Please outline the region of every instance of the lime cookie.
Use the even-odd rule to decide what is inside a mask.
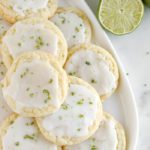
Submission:
[[[85,140],[93,134],[97,129],[101,120],[97,118],[101,118],[102,114],[102,109],[101,102],[99,96],[95,90],[89,84],[82,80],[78,78],[74,77],[70,77],[69,84],[69,88],[65,103],[63,104],[62,105],[60,109],[51,115],[39,118],[36,118],[38,126],[45,137],[50,141],[56,144],[61,145],[71,145],[83,142]]]
[[[68,85],[68,81],[66,73],[59,65],[52,55],[48,54],[44,52],[39,51],[37,52],[31,52],[25,53],[21,55],[17,58],[11,66],[6,75],[2,83],[3,83],[3,89],[2,87],[4,97],[6,100],[8,104],[12,109],[15,112],[24,116],[37,117],[47,115],[52,113],[58,109],[59,109],[61,105],[64,101],[66,94],[67,96]]]
[[[57,146],[56,145],[49,142],[43,137],[38,128],[33,118],[28,118],[19,116],[15,114],[13,114],[7,118],[3,123],[0,129],[1,129],[0,144],[0,149],[3,150],[18,150],[16,149],[23,150],[42,150],[58,150]]]
[[[55,15],[51,20],[58,26],[63,33],[67,41],[68,45],[69,48],[77,44],[84,43],[86,43],[90,41],[91,39],[91,29],[90,22],[86,15],[80,10],[75,8],[69,7],[65,8],[60,8],[58,9],[56,14]],[[68,28],[69,26],[69,30]]]
[[[4,36],[6,32],[11,26],[11,24],[10,24],[2,18],[0,16],[0,42],[1,44],[1,40],[3,36]]]
[[[47,19],[52,16],[55,12],[57,8],[57,0],[1,0],[0,3],[0,13],[7,21],[11,23],[15,23],[16,21],[21,20],[25,18],[38,16],[39,18],[43,18]]]
[[[66,70],[69,75],[73,75],[79,77],[83,79],[93,86],[96,89],[100,96],[102,100],[103,100],[110,96],[112,93],[117,87],[119,75],[118,72],[118,68],[116,63],[112,56],[107,51],[102,48],[95,45],[90,45],[92,44],[83,45],[83,44],[72,48],[69,53],[67,63],[66,61],[65,68]]]
[[[36,18],[27,18],[29,19],[22,20],[13,25],[8,31],[3,38],[2,45],[2,53],[5,65],[9,68],[10,65],[17,56],[24,52],[31,51],[38,51],[36,50],[46,51],[54,55],[59,61],[63,66],[67,56],[67,44],[63,35],[59,29],[51,22],[47,20]]]
[[[12,113],[11,109],[9,108],[5,101],[3,97],[2,91],[2,87],[0,85],[0,125],[4,119]],[[2,60],[0,56],[0,81],[3,79],[6,72],[7,71],[5,65],[4,67],[4,62],[3,64]]]
[[[123,128],[113,117],[106,113],[104,113],[104,118],[99,127],[99,128],[93,136],[92,136],[87,140],[80,144],[72,146],[68,146],[64,147],[64,150],[126,150],[126,140],[125,133]]]

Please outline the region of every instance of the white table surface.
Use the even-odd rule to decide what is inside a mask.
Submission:
[[[138,109],[139,116],[140,130],[139,138],[137,148],[137,150],[150,150],[150,8],[145,7],[145,11],[143,19],[139,27],[133,32],[129,34],[121,36],[117,36],[107,32],[107,34],[115,47],[118,54],[119,55],[125,69],[133,90],[135,96]],[[91,8],[92,8],[95,14],[97,9],[98,4],[98,0],[86,0]]]

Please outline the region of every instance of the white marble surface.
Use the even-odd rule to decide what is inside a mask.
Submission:
[[[121,36],[117,36],[107,32],[107,34],[115,47],[118,54],[119,55],[125,69],[130,82],[136,99],[138,110],[139,115],[140,131],[138,143],[137,148],[137,150],[150,150],[150,141],[149,143],[150,137],[150,8],[145,7],[145,11],[143,19],[139,27],[133,32],[129,34]],[[94,12],[96,13],[98,2],[98,0],[86,0]]]

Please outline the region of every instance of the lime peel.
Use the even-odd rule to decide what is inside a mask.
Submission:
[[[140,23],[144,13],[144,8],[143,4],[141,0],[100,0],[98,12],[98,17],[103,27],[111,32],[115,34],[120,35],[132,32]]]

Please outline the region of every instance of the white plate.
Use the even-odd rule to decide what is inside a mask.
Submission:
[[[126,131],[127,141],[127,150],[135,150],[136,148],[137,139],[138,133],[138,121],[137,110],[134,97],[131,88],[124,71],[119,59],[118,55],[117,55],[115,50],[107,36],[105,32],[100,25],[95,16],[90,9],[87,4],[84,0],[59,0],[59,6],[73,6],[79,8],[85,12],[91,21],[93,29],[93,33],[92,42],[106,49],[113,55],[116,60],[118,64],[120,73],[120,77],[119,86],[117,90],[109,99],[104,102],[104,110],[112,114],[116,119],[122,123]]]

